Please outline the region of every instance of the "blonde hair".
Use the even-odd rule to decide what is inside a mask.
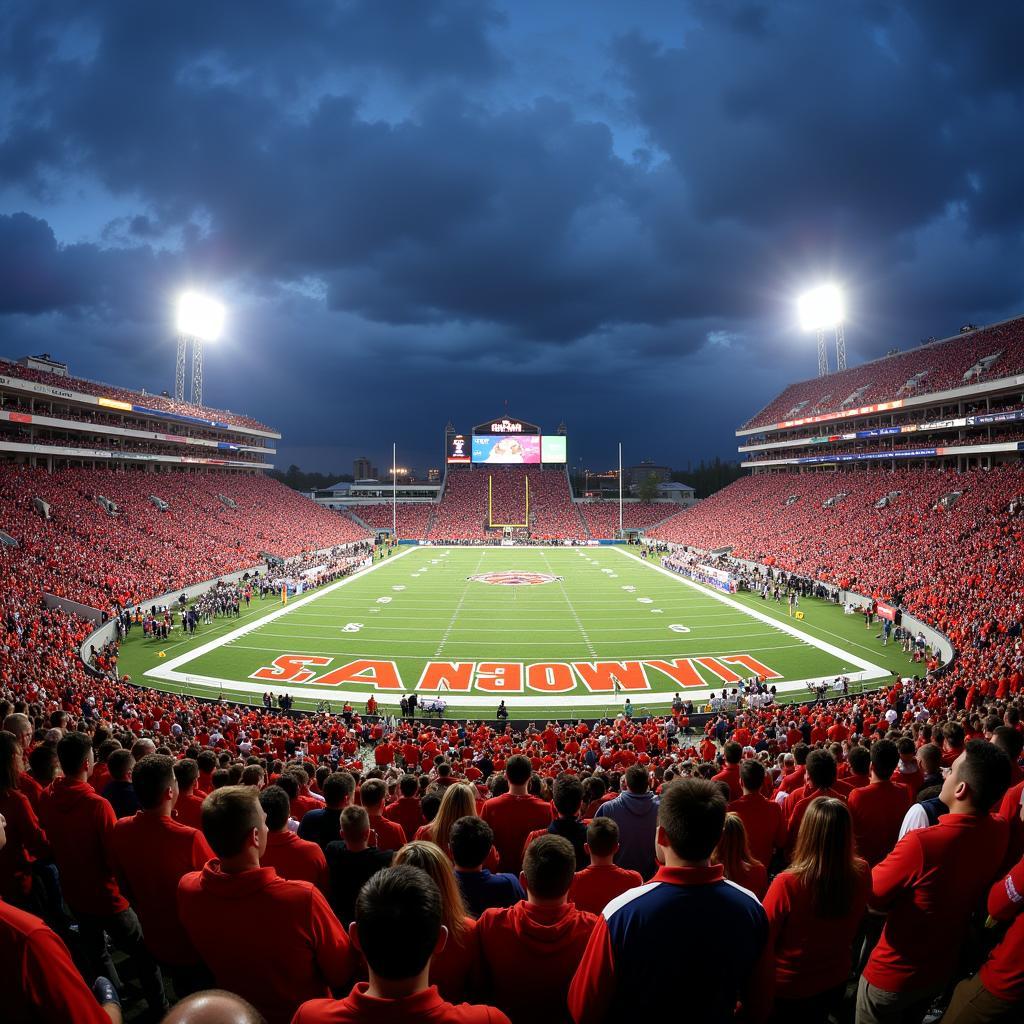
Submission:
[[[445,790],[437,814],[429,826],[430,840],[447,853],[450,851],[450,835],[452,827],[459,818],[477,816],[477,807],[476,794],[473,787],[465,783],[457,783],[450,786]]]
[[[732,881],[741,880],[746,870],[760,862],[755,860],[750,850],[747,833],[742,819],[733,811],[726,815],[721,836],[712,857],[712,864],[721,864],[724,868],[726,878]]]
[[[408,843],[399,849],[394,856],[393,865],[405,864],[422,870],[434,880],[440,890],[442,902],[442,923],[447,929],[453,943],[461,944],[468,930],[466,922],[467,912],[460,888],[454,874],[452,862],[440,847],[432,842],[420,840]]]

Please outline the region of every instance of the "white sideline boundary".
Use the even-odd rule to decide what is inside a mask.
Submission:
[[[316,700],[364,702],[371,692],[381,706],[397,706],[402,694],[387,691],[349,690],[332,687],[273,686],[271,681],[230,680],[178,671],[189,663],[302,607],[415,551],[440,551],[443,547],[421,545],[410,547],[396,555],[296,600],[267,615],[144,672],[143,678],[177,683],[186,687],[187,692],[206,690],[212,698],[225,692],[261,694],[270,689],[287,693],[292,697]],[[508,707],[552,707],[563,703],[566,708],[604,706],[620,703],[627,695],[637,707],[648,705],[669,705],[678,692],[695,701],[705,700],[728,684],[715,687],[699,689],[689,687],[663,691],[616,691],[612,693],[523,696],[512,694],[478,692],[463,695],[443,691],[429,696],[442,698],[448,707],[476,707],[503,699]],[[860,669],[856,678],[861,682],[890,676],[890,671],[736,601],[728,596],[651,563],[636,558],[619,547],[613,547],[623,556],[761,622]],[[809,689],[813,684],[833,681],[833,674],[775,683],[779,694]],[[490,545],[460,545],[449,550],[506,550]],[[646,660],[631,658],[597,660]],[[601,548],[587,548],[589,553]],[[404,694],[418,691],[407,689]]]

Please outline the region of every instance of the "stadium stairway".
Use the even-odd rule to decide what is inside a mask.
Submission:
[[[361,528],[365,530],[370,536],[375,536],[376,530],[367,523],[350,508],[347,507],[339,511]]]
[[[579,503],[574,500],[572,504],[580,523],[585,539],[589,540],[593,539],[591,532],[579,506]]]

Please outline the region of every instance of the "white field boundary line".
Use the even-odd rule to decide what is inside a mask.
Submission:
[[[764,613],[744,605],[723,593],[702,585],[670,571],[661,566],[640,560],[616,547],[624,557],[645,565],[650,569],[663,574],[690,588],[700,592],[765,624],[782,631],[818,649],[859,667],[863,671],[862,679],[871,679],[891,676],[890,671],[834,645],[805,633],[791,624],[775,619]]]
[[[302,607],[318,600],[330,593],[357,580],[364,579],[371,573],[399,559],[412,552],[422,550],[417,547],[412,547],[395,555],[383,560],[360,572],[354,573],[317,591],[299,597],[279,609],[212,640],[169,661],[146,671],[144,677],[178,681],[176,669],[214,650]]]
[[[251,631],[308,600],[301,598],[295,603],[209,643],[166,664],[147,671],[144,676],[179,683],[188,691],[208,689],[211,697],[235,694],[262,694],[267,688],[265,682],[236,681],[215,677],[192,675],[177,671],[179,667],[235,638]],[[471,695],[452,694],[448,691],[439,694],[449,707],[480,707],[504,698],[508,707],[607,707],[624,698],[621,690],[617,693],[529,696],[498,693],[490,694],[478,691]],[[889,675],[887,671],[862,659],[736,602],[730,598],[671,573],[659,566],[646,563],[648,567],[767,624],[844,661],[860,666],[864,670],[859,674],[862,681]],[[337,701],[364,701],[371,691],[381,706],[398,706],[399,698],[413,689],[392,693],[387,691],[351,690],[329,687],[285,687],[284,691],[296,698]],[[625,694],[636,699],[636,706],[670,705],[676,690],[663,691],[631,691]],[[835,678],[834,674],[776,683],[778,693],[787,693],[808,689],[816,683],[830,682]],[[371,568],[310,595],[310,601],[401,557],[409,552],[401,553]],[[723,684],[705,689],[684,688],[687,698],[702,702],[721,689]],[[490,545],[458,546],[454,551],[476,548],[489,549]],[[439,550],[428,546],[410,547],[408,551]],[[626,551],[619,552],[626,557],[633,559]]]

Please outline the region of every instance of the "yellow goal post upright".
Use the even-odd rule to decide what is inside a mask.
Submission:
[[[525,509],[524,522],[516,523],[495,523],[493,516],[493,475],[488,475],[488,524],[490,528],[529,528],[529,514],[530,496],[529,479],[525,478]]]

